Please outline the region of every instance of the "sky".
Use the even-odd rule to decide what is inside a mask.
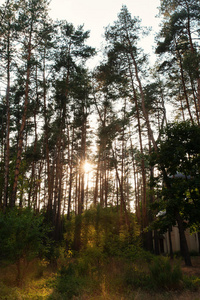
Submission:
[[[55,20],[66,20],[74,25],[74,26],[83,25],[85,30],[90,30],[90,37],[88,40],[88,44],[93,47],[95,47],[97,51],[101,49],[103,40],[103,35],[106,27],[110,24],[112,25],[115,20],[117,20],[117,16],[121,9],[122,5],[126,5],[132,17],[137,16],[142,20],[142,25],[145,26],[152,27],[153,31],[150,37],[144,39],[142,46],[146,53],[150,53],[153,59],[153,52],[152,48],[154,44],[154,32],[159,32],[159,18],[155,18],[158,13],[158,8],[160,4],[160,0],[88,0],[51,0],[50,5],[50,9],[49,13],[51,18]],[[92,61],[97,65],[98,57]],[[4,0],[0,0],[0,5],[6,2]]]
[[[160,0],[89,0],[51,0],[50,9],[50,15],[52,19],[66,20],[74,25],[74,26],[83,25],[85,30],[90,30],[90,38],[87,43],[100,51],[103,40],[103,36],[105,29],[105,27],[117,20],[117,16],[121,9],[122,5],[126,5],[132,17],[137,16],[142,20],[142,25],[145,26],[152,27],[153,31],[150,37],[144,39],[142,46],[146,53],[152,54],[153,50],[152,49],[154,42],[154,32],[159,32],[159,18],[155,18],[158,13],[158,8],[160,4]],[[94,59],[94,63],[97,63],[97,59]]]

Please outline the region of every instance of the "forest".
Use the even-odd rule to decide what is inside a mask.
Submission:
[[[176,289],[181,290],[188,288],[197,291],[200,285],[200,270],[197,277],[186,278],[182,273],[177,257],[188,267],[195,267],[185,234],[187,228],[198,236],[199,246],[198,256],[200,252],[200,35],[200,0],[160,0],[159,14],[161,19],[160,30],[155,37],[155,63],[150,65],[148,56],[141,47],[141,41],[149,33],[149,29],[142,26],[141,18],[132,16],[124,4],[115,21],[105,28],[104,45],[98,67],[90,68],[90,61],[99,54],[95,48],[88,44],[90,33],[81,25],[77,27],[65,20],[54,21],[49,17],[49,0],[7,0],[0,7],[0,273],[0,278],[10,277],[0,285],[0,299],[133,299],[133,294],[138,288],[167,291]],[[10,292],[11,272],[15,275],[12,283],[19,287],[24,285],[33,269],[37,269],[37,279],[45,278],[45,273],[53,271],[44,286],[49,286],[50,294],[37,296],[32,294],[20,298],[15,289]],[[172,243],[169,252],[173,265],[168,257],[161,256],[159,240],[163,233],[168,233],[170,241],[172,226],[177,226],[180,237],[180,253],[174,253]],[[119,298],[115,292],[126,296]]]

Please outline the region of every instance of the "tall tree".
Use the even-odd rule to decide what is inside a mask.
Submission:
[[[56,115],[56,119],[55,123],[56,127],[56,167],[54,184],[55,184],[54,204],[57,222],[57,236],[59,236],[61,220],[62,193],[63,189],[64,167],[66,143],[67,139],[72,142],[70,138],[71,134],[65,129],[71,129],[76,141],[77,137],[75,135],[77,130],[81,129],[81,133],[78,139],[80,143],[80,149],[77,150],[81,156],[81,164],[86,157],[86,128],[88,112],[89,94],[89,78],[86,70],[84,67],[85,61],[95,53],[94,48],[87,46],[86,42],[89,36],[89,31],[84,31],[83,26],[80,26],[76,29],[73,25],[63,21],[57,24],[57,30],[59,38],[58,43],[59,48],[55,51],[55,61],[53,79],[54,77],[54,93]],[[82,187],[79,200],[79,213],[82,213],[84,201],[84,176],[80,178]],[[73,168],[73,163],[72,156],[67,158]],[[72,177],[72,169],[69,171]],[[70,181],[71,183],[72,178],[71,176]]]
[[[187,227],[196,227],[196,230],[199,231],[199,222],[196,217],[199,211],[199,166],[200,168],[199,159],[199,129],[198,125],[192,125],[188,122],[182,122],[180,123],[173,123],[168,125],[163,133],[162,132],[158,153],[154,153],[155,162],[157,167],[161,170],[165,167],[166,173],[162,178],[164,185],[162,189],[162,194],[163,198],[159,204],[164,205],[166,212],[166,216],[164,216],[165,222],[167,218],[166,224],[173,225],[177,222],[179,228],[181,249],[185,260],[186,265],[191,265],[191,263],[187,243],[184,232]]]
[[[181,92],[180,100],[184,99],[185,103],[182,108],[186,107],[188,115],[192,122],[197,121],[199,124],[199,107],[200,91],[199,68],[199,45],[198,41],[199,35],[199,30],[198,30],[200,19],[199,17],[200,7],[199,1],[192,1],[188,0],[178,1],[168,1],[161,1],[160,10],[164,17],[163,23],[158,40],[157,54],[167,53],[172,54],[171,58],[168,61],[166,56],[163,66],[169,65],[170,69],[171,77],[174,72],[174,66],[176,66],[176,73],[178,69],[179,76],[176,80],[178,85],[178,89],[175,92],[178,97],[178,91],[180,88]]]
[[[144,160],[144,150],[146,142],[144,141],[144,137],[146,137],[146,131],[149,140],[155,149],[157,149],[156,141],[153,133],[152,126],[147,104],[145,90],[145,82],[144,78],[146,77],[147,69],[146,58],[138,46],[139,37],[143,32],[139,18],[132,18],[126,6],[123,6],[113,26],[108,26],[106,29],[105,37],[107,41],[107,63],[109,71],[112,75],[111,79],[115,84],[119,91],[124,91],[123,94],[118,93],[118,97],[128,97],[129,100],[133,108],[134,113],[132,115],[132,123],[138,128],[139,140],[139,145],[141,153],[142,187],[142,225],[143,229],[148,224],[147,217],[147,183],[146,172],[147,172]]]
[[[3,11],[0,30],[0,40],[1,48],[0,52],[1,62],[1,69],[5,63],[6,67],[6,92],[5,96],[6,114],[5,136],[4,163],[4,182],[3,203],[4,208],[7,206],[8,198],[9,173],[10,151],[10,126],[11,106],[10,101],[11,93],[10,95],[11,85],[11,80],[14,62],[14,43],[16,38],[15,29],[15,16],[16,8],[13,1],[7,1],[5,7],[2,7]]]
[[[30,81],[31,77],[32,69],[34,65],[34,53],[38,46],[38,32],[41,27],[43,22],[47,15],[47,2],[44,0],[32,0],[28,1],[20,1],[20,11],[17,22],[20,39],[19,41],[21,49],[25,52],[23,53],[26,60],[25,65],[26,65],[25,70],[24,98],[22,118],[18,139],[17,152],[16,164],[14,174],[14,181],[12,190],[12,194],[10,202],[10,206],[15,206],[17,191],[17,187],[19,175],[22,156],[24,135],[25,125],[26,127],[28,105],[29,103],[29,97]]]

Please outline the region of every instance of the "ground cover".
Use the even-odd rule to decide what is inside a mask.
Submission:
[[[155,258],[151,261],[145,258],[133,262],[122,257],[101,257],[99,254],[90,252],[69,261],[64,266],[62,260],[58,262],[57,266],[36,260],[30,263],[24,272],[24,279],[21,287],[17,287],[15,279],[15,266],[3,267],[0,268],[0,299],[16,300],[27,299],[63,300],[67,299],[88,300],[99,300],[104,299],[111,300],[117,299],[123,300],[135,299],[140,300],[144,299],[153,300],[163,300],[167,299],[176,300],[200,300],[200,257],[192,257],[193,267],[185,267],[184,262],[171,261],[165,258]],[[157,274],[158,265],[160,269],[159,274]]]

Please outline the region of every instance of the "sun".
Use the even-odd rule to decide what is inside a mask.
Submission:
[[[85,161],[83,165],[83,169],[85,173],[88,173],[92,171],[93,169],[92,165],[87,161]]]

